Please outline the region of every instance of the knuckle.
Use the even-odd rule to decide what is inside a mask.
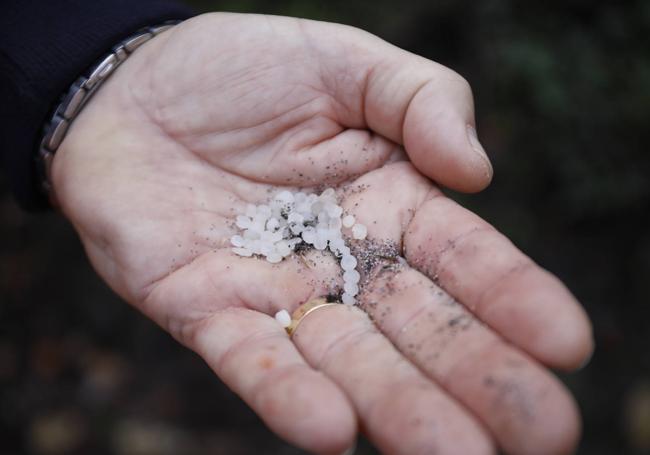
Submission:
[[[460,95],[469,98],[473,97],[471,85],[467,79],[455,71],[448,68],[448,80],[453,84]]]

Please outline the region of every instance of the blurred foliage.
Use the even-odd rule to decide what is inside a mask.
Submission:
[[[480,195],[452,195],[496,225],[541,264],[560,276],[579,297],[594,321],[597,352],[589,367],[564,379],[576,395],[585,417],[585,432],[580,454],[650,454],[650,356],[643,352],[650,343],[650,313],[646,285],[650,276],[650,127],[650,2],[643,0],[541,2],[442,0],[435,2],[346,1],[250,0],[213,2],[189,1],[196,9],[277,14],[340,22],[363,28],[399,46],[449,66],[466,77],[474,88],[479,135],[495,165],[494,185]],[[207,367],[112,295],[91,271],[73,232],[57,215],[27,215],[17,210],[6,193],[0,203],[2,246],[0,253],[0,384],[0,436],[15,453],[133,453],[135,447],[142,453],[298,453],[271,436],[253,415],[213,378]],[[373,453],[365,444],[360,453]]]

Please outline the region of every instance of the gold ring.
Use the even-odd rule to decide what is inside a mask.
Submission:
[[[292,314],[292,319],[290,325],[285,328],[290,337],[292,336],[296,330],[303,319],[309,314],[321,308],[328,306],[335,305],[339,305],[339,303],[332,303],[328,302],[323,298],[316,298],[318,299],[313,299],[298,307]]]

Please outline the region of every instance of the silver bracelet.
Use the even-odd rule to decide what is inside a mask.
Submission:
[[[112,48],[111,52],[94,65],[83,75],[77,79],[63,96],[62,100],[45,126],[36,161],[41,187],[47,196],[51,196],[52,188],[50,177],[51,165],[54,156],[58,148],[64,139],[70,125],[96,91],[121,64],[139,47],[153,38],[176,25],[182,21],[168,21],[160,25],[144,28]]]

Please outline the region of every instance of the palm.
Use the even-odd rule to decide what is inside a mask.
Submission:
[[[572,405],[559,385],[525,354],[501,339],[509,340],[545,363],[567,367],[583,357],[585,325],[569,294],[482,221],[448,200],[405,159],[402,143],[419,170],[450,185],[472,190],[456,180],[477,171],[453,165],[453,158],[425,156],[427,142],[417,116],[408,128],[408,103],[398,110],[399,96],[377,82],[358,60],[378,45],[374,38],[334,26],[257,17],[207,16],[181,26],[140,49],[98,94],[74,125],[55,164],[55,185],[64,211],[76,225],[94,265],[115,290],[197,352],[281,435],[305,447],[328,451],[348,442],[357,414],[370,437],[385,450],[397,453],[428,453],[436,446],[444,453],[483,453],[491,447],[489,433],[511,453],[550,452],[569,447],[576,428]],[[356,246],[375,253],[365,270],[360,302],[384,336],[373,331],[364,314],[343,307],[310,317],[294,339],[300,354],[269,315],[282,308],[291,310],[311,297],[327,294],[340,285],[333,258],[315,253],[289,259],[275,266],[253,258],[236,258],[229,249],[233,218],[247,202],[260,203],[281,187],[315,189],[337,186],[343,206],[368,226],[370,243]],[[578,332],[570,341],[562,331],[542,333],[558,326],[547,316],[559,308]],[[464,436],[461,440],[446,440],[430,430],[437,426]],[[405,256],[408,265],[395,266],[392,253]],[[381,419],[396,418],[388,432]],[[396,99],[379,103],[376,93]],[[328,375],[319,377],[304,361]],[[355,34],[354,49],[350,49],[348,34]],[[548,301],[543,311],[535,304]]]

